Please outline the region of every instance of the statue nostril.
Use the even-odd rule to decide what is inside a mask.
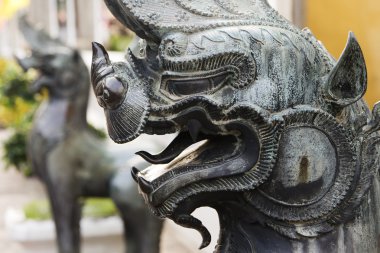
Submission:
[[[98,84],[95,89],[95,93],[97,97],[99,97],[103,96],[104,89],[104,85],[100,84]]]
[[[106,101],[110,98],[110,94],[108,90],[106,89],[104,90],[102,95],[105,101]]]
[[[115,77],[111,77],[106,79],[105,83],[103,88],[102,97],[106,104],[107,104],[108,108],[113,109],[117,107],[123,100],[125,93],[126,95],[127,87],[120,80]]]

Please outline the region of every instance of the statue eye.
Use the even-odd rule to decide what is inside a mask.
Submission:
[[[195,94],[210,92],[216,90],[224,84],[230,79],[231,75],[228,73],[222,73],[222,74],[211,76],[192,79],[188,78],[180,77],[172,78],[174,77],[168,77],[165,84],[167,91],[171,94],[178,96],[185,96]]]

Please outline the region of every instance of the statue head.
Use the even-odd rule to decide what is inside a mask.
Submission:
[[[159,135],[178,132],[177,138],[160,154],[154,155],[142,151],[138,154],[154,165],[142,171],[134,168],[132,173],[150,209],[158,216],[171,218],[180,225],[197,229],[204,237],[203,247],[209,243],[209,234],[202,224],[190,214],[199,206],[211,206],[217,209],[223,203],[243,202],[261,217],[268,226],[291,238],[315,236],[332,230],[334,225],[348,219],[353,212],[346,212],[359,204],[360,198],[366,191],[370,166],[362,168],[363,143],[358,140],[365,135],[363,127],[371,117],[362,100],[367,84],[366,68],[363,55],[358,42],[352,32],[340,58],[336,61],[308,29],[299,30],[282,17],[263,0],[222,1],[218,0],[196,1],[166,0],[106,1],[108,7],[121,22],[136,33],[137,38],[128,51],[126,62],[111,63],[104,48],[98,44],[93,45],[94,53],[92,73],[92,81],[99,103],[105,110],[110,138],[119,143],[128,142],[143,133]],[[365,113],[357,117],[356,113],[364,108]]]
[[[33,92],[38,92],[43,88],[47,89],[51,98],[67,98],[71,99],[75,98],[78,94],[82,96],[88,92],[89,84],[89,73],[78,51],[69,47],[59,40],[51,38],[50,36],[43,31],[37,29],[27,22],[26,17],[22,17],[19,21],[20,29],[31,48],[31,52],[30,56],[22,59],[18,58],[19,65],[26,71],[29,69],[34,69],[38,71],[39,75],[36,81],[31,85],[30,90]]]

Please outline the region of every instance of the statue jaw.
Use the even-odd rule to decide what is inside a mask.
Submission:
[[[156,164],[140,172],[134,168],[131,173],[139,185],[140,190],[152,211],[158,216],[172,219],[180,225],[198,230],[203,235],[203,242],[202,247],[208,244],[208,233],[198,220],[190,215],[197,208],[203,206],[213,206],[220,198],[220,192],[226,192],[223,196],[227,197],[236,193],[254,189],[267,179],[273,166],[275,152],[281,126],[280,122],[271,121],[268,117],[269,113],[262,109],[254,107],[233,106],[229,109],[225,110],[209,102],[205,102],[200,99],[197,106],[188,105],[179,109],[180,113],[166,119],[180,131],[178,135],[168,147],[158,155],[152,155],[146,152],[137,153],[149,162]],[[244,114],[242,119],[235,116]],[[148,120],[147,126],[153,123]]]
[[[21,58],[16,57],[17,61],[24,71],[28,71],[29,69],[33,69],[37,70],[38,74],[37,78],[33,81],[29,87],[30,92],[35,93],[40,92],[43,88],[47,88],[51,98],[73,97],[75,94],[75,87],[71,79],[75,76],[69,72],[68,68],[65,68],[65,64],[68,62],[72,63],[72,67],[76,69],[78,74],[84,65],[84,63],[78,58],[78,51],[66,49],[67,51],[53,55],[48,52],[42,53],[44,52],[33,51],[29,57]]]
[[[40,91],[43,87],[46,87],[53,83],[54,79],[52,76],[47,73],[43,73],[42,65],[39,60],[32,56],[31,57],[25,58],[20,58],[16,57],[16,59],[18,63],[26,73],[29,69],[38,69],[40,70],[39,77],[35,79],[31,85],[30,85],[29,89],[32,93],[36,93]]]
[[[157,155],[151,155],[145,152],[138,153],[149,162],[156,164],[139,173],[134,169],[134,176],[139,183],[140,188],[152,206],[160,206],[175,192],[181,188],[199,181],[211,180],[216,178],[234,176],[251,170],[256,164],[258,160],[261,145],[257,136],[256,130],[241,122],[232,120],[216,124],[209,117],[204,110],[193,108],[186,113],[179,115],[172,120],[180,125],[181,132],[163,152]]]

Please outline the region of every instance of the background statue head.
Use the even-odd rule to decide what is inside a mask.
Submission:
[[[323,46],[307,29],[299,30],[282,17],[263,0],[222,1],[141,0],[137,1],[106,1],[109,8],[124,25],[136,32],[138,38],[128,51],[127,62],[111,63],[103,47],[97,43],[93,45],[94,53],[92,75],[94,89],[107,116],[109,134],[114,141],[122,143],[130,141],[142,133],[155,134],[180,133],[161,154],[152,155],[142,151],[138,154],[155,165],[143,171],[131,170],[146,201],[153,212],[160,217],[169,217],[179,224],[199,230],[204,238],[203,247],[209,243],[209,232],[190,214],[199,206],[212,206],[224,217],[228,212],[251,223],[259,221],[290,238],[312,237],[331,231],[334,227],[350,218],[370,185],[373,168],[378,164],[366,162],[368,131],[362,129],[372,117],[361,99],[366,90],[367,80],[364,58],[355,36],[350,32],[347,45],[338,61],[334,60]]]
[[[32,92],[38,92],[43,88],[47,89],[50,97],[63,98],[69,98],[74,99],[79,96],[83,96],[88,90],[90,81],[88,72],[79,52],[75,49],[69,47],[57,39],[54,39],[47,35],[44,31],[35,29],[27,21],[25,16],[19,20],[20,29],[31,48],[31,52],[30,56],[22,59],[18,59],[19,64],[25,71],[29,69],[35,69],[39,71],[39,78],[34,82],[30,88]]]

